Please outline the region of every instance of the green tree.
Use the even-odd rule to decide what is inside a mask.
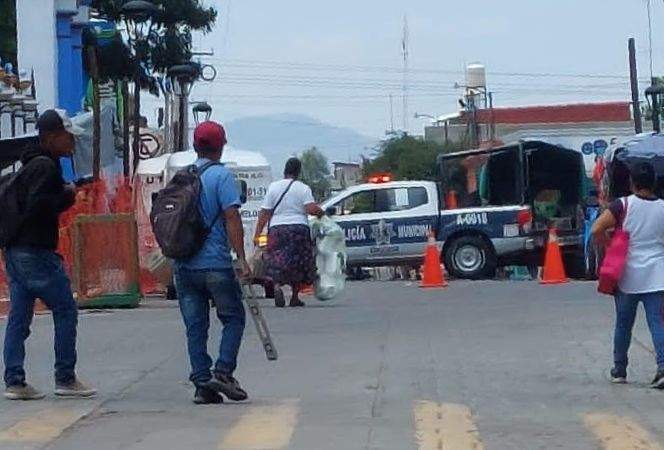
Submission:
[[[216,8],[203,6],[202,0],[151,0],[160,9],[154,20],[155,27],[141,53],[146,56],[139,62],[144,69],[145,78],[144,85],[152,87],[151,92],[155,94],[155,76],[164,75],[170,66],[190,62],[192,55],[192,31],[210,32],[216,21],[217,13]],[[92,7],[97,9],[101,17],[120,23],[122,19],[121,9],[126,0],[92,0]],[[122,79],[129,75],[126,66],[118,68],[118,73],[108,73],[109,78]],[[128,53],[128,49],[117,49],[121,53]],[[132,61],[131,66],[135,67],[136,61]]]
[[[16,0],[0,0],[0,58],[4,64],[6,62],[11,62],[16,68],[17,62],[17,45],[16,12]]]
[[[405,135],[384,141],[380,146],[374,159],[364,162],[363,171],[366,176],[377,173],[390,173],[397,180],[429,180],[434,181],[438,179],[437,156],[442,153],[447,153],[464,149],[464,145],[460,143],[442,145],[427,141],[419,137]]]
[[[317,201],[321,201],[328,195],[330,188],[330,171],[327,158],[315,147],[311,147],[310,149],[306,150],[299,156],[302,163],[301,181],[311,187],[314,197]]]

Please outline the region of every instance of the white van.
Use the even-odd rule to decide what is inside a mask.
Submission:
[[[143,207],[137,213],[140,244],[139,250],[141,267],[151,273],[164,285],[169,289],[169,298],[174,298],[174,290],[169,285],[171,265],[163,256],[153,237],[149,217],[152,204],[152,195],[165,187],[177,171],[194,163],[198,157],[194,151],[185,151],[161,156],[141,161],[137,170],[137,182],[138,208]],[[221,161],[237,178],[247,183],[247,199],[240,209],[245,235],[245,252],[249,255],[253,253],[253,244],[252,240],[259,212],[272,179],[270,164],[261,153],[236,149],[226,145]]]
[[[261,153],[237,149],[227,145],[223,151],[222,162],[239,180],[247,183],[247,198],[240,210],[245,232],[245,248],[249,253],[253,247],[252,239],[257,220],[258,214],[264,201],[267,189],[272,180],[271,168],[267,160]],[[141,180],[143,205],[149,214],[151,206],[151,195],[164,187],[178,171],[194,163],[198,157],[194,150],[167,154],[140,162],[137,173]]]

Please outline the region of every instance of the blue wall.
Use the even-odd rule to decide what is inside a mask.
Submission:
[[[58,52],[58,106],[66,110],[71,118],[82,110],[82,101],[84,96],[82,48],[82,30],[80,26],[72,24],[72,14],[57,14],[56,25]],[[70,181],[76,179],[75,172],[71,158],[62,158],[61,163],[65,180]]]
[[[80,26],[72,24],[72,15],[57,14],[57,31],[58,53],[58,101],[59,107],[66,109],[71,117],[81,111],[82,107],[82,100],[84,96],[83,81],[82,36],[82,30]]]

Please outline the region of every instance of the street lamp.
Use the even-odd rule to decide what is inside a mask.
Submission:
[[[200,74],[200,69],[198,64],[192,63],[188,63],[184,64],[176,65],[169,68],[167,74],[173,87],[174,93],[179,96],[187,97],[189,94],[194,83]]]
[[[176,146],[175,151],[181,151],[185,150],[186,137],[185,134],[188,129],[188,97],[194,82],[200,77],[200,67],[197,63],[188,62],[188,63],[176,65],[169,68],[167,74],[174,93],[178,98],[178,132],[176,138]]]
[[[121,13],[126,26],[129,44],[133,48],[135,57],[134,88],[134,110],[133,114],[134,126],[132,151],[133,153],[133,171],[136,172],[140,157],[140,80],[141,62],[144,57],[148,38],[152,32],[154,22],[153,20],[159,10],[151,1],[143,0],[133,0],[125,3],[121,9]],[[123,151],[124,175],[129,177],[129,152],[127,147]]]
[[[195,121],[197,125],[205,121],[208,121],[211,117],[212,112],[212,108],[207,102],[203,101],[204,102],[198,102],[193,108],[193,112]]]
[[[121,8],[121,13],[125,23],[128,35],[130,41],[140,41],[146,39],[152,30],[153,24],[153,19],[160,9],[150,1],[144,0],[132,0],[124,4]]]

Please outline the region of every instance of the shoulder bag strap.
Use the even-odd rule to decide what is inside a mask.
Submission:
[[[616,225],[616,230],[621,230],[625,228],[625,220],[627,217],[627,209],[629,206],[629,197],[623,197],[620,199],[620,203],[622,203],[623,209],[617,224]]]
[[[622,202],[623,204],[623,210],[619,225],[621,229],[624,229],[624,225],[628,212],[629,200],[629,196],[625,197],[624,198]]]
[[[275,211],[282,201],[286,194],[290,189],[296,180],[292,180],[276,202],[275,205],[272,210],[272,215],[268,221],[267,226],[268,234],[271,221]]]
[[[191,166],[192,172],[196,174],[201,180],[201,188],[202,186],[202,180],[201,178],[204,172],[208,170],[211,166],[224,165],[217,161],[209,161],[199,168],[195,164]],[[214,218],[208,228],[208,233],[219,219],[223,213],[223,210],[220,205],[218,214]],[[202,192],[199,196],[199,204],[202,199]]]

